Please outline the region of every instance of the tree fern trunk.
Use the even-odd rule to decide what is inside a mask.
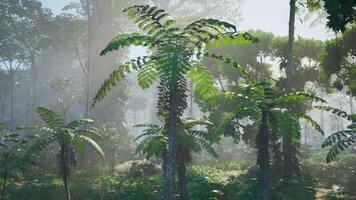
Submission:
[[[184,161],[184,158],[181,158],[177,160],[177,173],[179,185],[180,199],[183,200],[187,200],[186,183],[186,165]]]
[[[260,167],[261,171],[263,186],[263,200],[269,200],[270,198],[269,184],[270,168],[269,146],[269,133],[267,125],[267,111],[262,111],[261,121],[259,133],[257,136],[257,141],[256,143],[258,158],[257,162]]]
[[[176,163],[176,113],[176,109],[174,104],[171,104],[171,107],[169,115],[168,128],[168,140],[167,159],[166,174],[165,178],[166,190],[166,200],[174,200],[175,188]]]
[[[61,145],[60,155],[61,157],[61,164],[62,170],[61,168],[62,177],[64,185],[65,192],[66,198],[66,200],[71,200],[71,198],[69,188],[69,164],[68,153],[67,153],[65,145]]]

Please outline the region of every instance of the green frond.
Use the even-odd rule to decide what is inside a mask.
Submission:
[[[317,131],[323,135],[325,135],[324,131],[322,129],[318,123],[308,115],[307,115],[304,113],[300,114],[297,115],[299,119],[303,119],[307,121],[305,122],[307,122]]]
[[[236,32],[236,28],[233,24],[215,19],[200,19],[188,25],[184,28],[184,31],[191,30],[195,30],[195,28],[200,28],[198,29],[205,28],[210,28],[214,30],[219,32],[222,31],[227,31]]]
[[[242,119],[251,115],[255,114],[256,110],[258,109],[256,103],[252,101],[244,101],[234,110],[231,112],[226,114],[222,119],[219,125],[215,131],[218,135],[225,135],[226,129],[233,121],[235,119],[237,120]]]
[[[346,129],[348,130],[339,131],[334,133],[328,137],[327,137],[325,141],[323,142],[322,147],[323,148],[331,147],[327,155],[326,162],[330,162],[335,159],[338,154],[346,149],[356,143],[356,129]]]
[[[211,72],[204,66],[200,66],[202,65],[194,64],[190,72],[188,73],[188,77],[191,78],[192,82],[195,86],[195,89],[204,100],[211,101],[218,96],[219,92],[218,88],[215,85],[215,80]]]
[[[305,92],[293,92],[295,93],[290,93],[279,97],[277,100],[278,102],[283,103],[287,103],[293,101],[312,101],[324,103],[328,103],[325,100],[311,93]]]
[[[159,75],[157,70],[156,69],[154,65],[150,65],[148,62],[144,67],[140,69],[137,78],[138,76],[138,83],[141,87],[141,88],[145,89],[147,88],[155,82],[153,81],[156,81]]]
[[[217,158],[219,157],[217,153],[213,147],[211,143],[206,140],[202,138],[198,138],[196,139],[199,144],[210,154],[214,157]]]
[[[289,112],[282,110],[272,110],[270,115],[275,124],[276,127],[278,127],[274,130],[281,135],[289,135],[292,139],[294,143],[298,143],[300,142],[301,134],[301,129],[298,117]]]
[[[149,35],[154,35],[158,37],[159,35],[163,33],[167,33],[166,30],[171,27],[174,23],[174,21],[172,20],[166,20],[166,19],[169,15],[163,10],[156,7],[152,7],[148,5],[135,5],[124,9],[123,12],[129,17],[135,20],[134,22],[135,24]],[[161,33],[157,35],[156,35],[159,31]]]
[[[137,33],[133,33],[129,34],[125,34],[119,35],[111,40],[107,45],[101,52],[100,55],[104,55],[111,51],[120,49],[121,48],[133,46],[153,46],[154,44],[154,38],[147,36],[141,35]]]
[[[331,111],[332,113],[333,114],[338,115],[340,117],[345,118],[351,121],[352,121],[353,117],[352,119],[352,115],[348,115],[347,112],[340,110],[340,109],[328,106],[315,106],[315,108],[325,111]]]
[[[51,110],[44,107],[39,107],[35,109],[37,113],[44,122],[52,129],[56,129],[60,128],[64,126],[64,121],[61,116],[60,116],[55,112]]]
[[[218,35],[214,38],[206,42],[206,48],[208,48],[208,49],[212,47],[211,43],[215,44],[214,45],[213,48],[218,48],[222,45],[225,47],[230,44],[232,45],[241,44],[239,45],[246,44],[252,44],[258,42],[258,39],[255,37],[246,32],[241,32],[243,33],[231,34],[220,34]]]
[[[103,139],[103,136],[100,134],[102,133],[100,133],[95,130],[85,129],[86,130],[81,130],[77,132],[77,134],[85,136],[90,138],[94,140],[94,141],[98,141]]]
[[[237,69],[242,77],[243,78],[247,81],[249,81],[251,80],[251,76],[247,70],[243,67],[238,64],[238,63],[227,57],[221,55],[205,53],[202,55],[205,57],[212,58],[216,60],[225,64],[231,65],[233,68]]]
[[[167,140],[164,136],[149,136],[145,138],[137,145],[136,152],[141,152],[146,155],[147,160],[148,159],[154,156],[161,156],[162,152],[165,147]]]
[[[103,151],[96,141],[95,141],[89,137],[82,135],[75,135],[75,139],[76,138],[80,141],[85,143],[86,144],[91,146],[101,157],[105,158],[105,155]]]
[[[56,139],[51,135],[51,136],[42,137],[37,140],[32,146],[31,145],[27,151],[26,151],[24,156],[25,160],[32,161],[33,161],[33,157],[34,158],[50,144]]]
[[[73,129],[79,127],[81,125],[92,124],[95,122],[91,119],[78,119],[80,120],[75,120],[66,125],[66,129],[67,128]]]
[[[123,78],[125,77],[125,72],[128,73],[132,72],[130,71],[132,70],[136,70],[141,69],[143,64],[145,64],[148,57],[144,56],[145,57],[138,57],[137,59],[133,59],[119,66],[117,70],[114,70],[104,82],[101,86],[99,90],[97,92],[93,100],[92,107],[93,107],[106,96],[113,86],[116,86],[119,81]]]

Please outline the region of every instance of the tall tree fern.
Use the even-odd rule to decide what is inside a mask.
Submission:
[[[70,169],[70,164],[76,165],[75,151],[81,154],[84,154],[87,145],[92,147],[100,156],[104,157],[104,154],[101,148],[96,141],[101,139],[101,135],[95,129],[83,128],[83,125],[93,124],[94,121],[87,119],[81,119],[72,121],[68,123],[65,123],[65,119],[55,112],[49,109],[40,106],[36,111],[41,119],[46,123],[42,126],[37,126],[17,127],[20,129],[32,129],[42,133],[34,143],[30,146],[25,155],[25,160],[32,160],[38,153],[42,151],[48,146],[53,143],[57,143],[60,148],[58,155],[58,161],[60,174],[64,184],[66,199],[71,200],[68,181]]]
[[[138,57],[127,62],[119,66],[117,70],[113,71],[104,82],[94,98],[93,105],[104,98],[113,86],[128,73],[134,70],[138,71],[138,83],[143,88],[147,88],[154,82],[159,79],[159,94],[157,106],[158,108],[158,114],[166,119],[164,125],[168,133],[167,137],[168,141],[167,150],[167,168],[165,178],[165,188],[166,200],[174,200],[176,165],[176,139],[177,127],[180,122],[180,119],[187,106],[186,98],[187,84],[186,77],[189,76],[195,84],[195,88],[203,98],[212,101],[218,92],[215,86],[213,77],[209,71],[200,63],[202,56],[212,56],[204,52],[207,42],[214,40],[228,42],[243,39],[247,41],[252,41],[253,39],[249,34],[239,34],[234,25],[214,19],[204,19],[198,20],[184,27],[177,25],[173,19],[163,10],[156,7],[151,7],[147,5],[135,5],[122,10],[128,17],[133,19],[135,24],[147,34],[143,35],[136,33],[126,34],[120,35],[114,38],[100,54],[104,55],[111,51],[131,46],[143,46],[148,47],[150,53],[149,56]],[[233,66],[239,68],[238,64]]]
[[[240,93],[234,93],[230,92],[224,95],[225,97],[240,102],[238,107],[225,115],[216,131],[219,134],[225,134],[225,131],[231,123],[235,124],[239,127],[244,128],[238,121],[247,117],[252,120],[257,121],[259,125],[259,131],[256,137],[255,147],[257,151],[257,164],[260,168],[261,172],[261,179],[263,183],[263,200],[270,200],[269,182],[270,178],[270,149],[277,150],[274,146],[282,136],[287,135],[292,138],[292,141],[297,145],[301,136],[301,128],[299,122],[300,119],[306,119],[315,129],[323,134],[323,132],[318,124],[310,117],[304,113],[299,113],[290,109],[286,109],[286,104],[295,101],[311,101],[324,103],[324,100],[310,93],[303,92],[299,92],[284,94],[283,92],[279,92],[273,82],[252,82],[247,85],[241,85],[239,89]]]

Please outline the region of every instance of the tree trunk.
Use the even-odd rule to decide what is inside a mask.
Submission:
[[[30,59],[31,67],[31,94],[30,107],[30,111],[31,113],[36,105],[36,92],[37,74],[37,67],[35,61],[35,56],[31,53]]]
[[[8,168],[6,161],[5,159],[5,163],[3,178],[3,183],[1,195],[1,200],[4,200],[5,198],[5,192],[7,184]],[[6,159],[8,158],[4,158]]]
[[[166,146],[163,150],[162,155],[162,163],[163,177],[166,177],[167,163],[167,150]]]
[[[177,173],[179,185],[180,199],[182,200],[186,200],[188,199],[186,189],[186,165],[183,159],[185,158],[182,158],[177,160]]]
[[[291,91],[292,89],[292,83],[291,83],[294,75],[295,69],[295,67],[293,61],[293,55],[294,35],[294,31],[296,7],[296,0],[290,0],[290,5],[289,28],[288,40],[287,59],[287,65],[286,69],[287,85],[287,91]],[[297,163],[293,163],[292,155],[293,151],[291,151],[292,145],[292,140],[289,134],[284,134],[282,139],[283,143],[283,157],[284,161],[283,170],[283,191],[286,191],[293,173],[293,165]]]
[[[262,176],[263,188],[263,200],[269,200],[270,198],[269,184],[270,168],[269,144],[269,134],[267,124],[267,111],[262,110],[262,115],[260,127],[259,134],[257,141],[258,155],[259,153],[260,158],[258,158],[258,163],[260,167]]]
[[[353,98],[351,94],[348,94],[349,99],[350,113],[351,115],[355,113],[354,108],[353,102]]]
[[[61,153],[62,177],[64,185],[65,192],[66,198],[66,200],[71,200],[71,198],[69,188],[69,164],[68,153],[65,145],[61,145]]]
[[[177,121],[177,102],[175,102],[176,90],[177,84],[173,84],[174,86],[170,89],[169,93],[170,99],[170,104],[168,122],[168,136],[167,157],[167,164],[166,168],[165,185],[165,200],[174,200],[175,198],[175,186],[176,164],[176,143]]]
[[[90,62],[92,51],[91,45],[92,33],[92,27],[91,12],[90,7],[89,0],[86,0],[85,5],[86,10],[87,14],[88,22],[88,32],[87,51],[87,68],[85,73],[84,74],[86,83],[85,104],[84,118],[89,118],[90,99],[90,68],[91,60]]]
[[[9,73],[10,79],[10,128],[13,128],[14,122],[14,83],[15,85],[14,78],[15,72],[13,72],[12,69]]]

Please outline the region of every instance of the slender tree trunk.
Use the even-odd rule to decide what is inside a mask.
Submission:
[[[287,80],[287,91],[290,91],[292,88],[292,81],[295,70],[295,67],[293,61],[293,54],[294,36],[295,26],[294,28],[295,22],[296,4],[296,0],[290,0],[290,9],[289,24],[288,45],[286,74]],[[297,156],[295,155],[291,155],[295,152],[291,150],[292,148],[292,140],[289,134],[284,134],[282,139],[283,143],[283,155],[284,161],[283,166],[284,170],[283,171],[283,191],[286,191],[293,173],[293,166],[297,163],[293,163],[293,156]]]
[[[37,68],[35,60],[35,56],[31,53],[30,59],[31,67],[31,94],[30,107],[30,111],[31,113],[36,105],[36,93],[37,75]]]
[[[90,4],[89,0],[86,0],[85,5],[87,14],[88,22],[88,33],[87,52],[87,67],[85,75],[84,73],[86,84],[85,105],[84,118],[89,118],[90,99],[90,72],[91,58],[92,50],[91,46],[92,32],[91,15]]]
[[[162,154],[162,163],[163,177],[166,177],[167,165],[167,148],[164,148]]]
[[[181,200],[186,200],[188,199],[186,189],[186,165],[183,159],[185,158],[182,158],[177,160],[177,173],[179,185],[180,197]]]
[[[5,193],[7,184],[8,168],[6,160],[5,160],[5,164],[3,178],[3,182],[1,196],[1,200],[4,200],[5,198]],[[6,159],[8,158],[4,158]]]
[[[70,192],[69,187],[69,165],[68,152],[66,151],[66,147],[65,145],[61,145],[61,160],[62,164],[61,164],[63,169],[62,170],[62,177],[64,185],[65,192],[66,198],[66,200],[71,200]]]
[[[14,78],[15,72],[14,72],[11,70],[9,74],[10,78],[10,127],[13,128],[14,122],[14,83],[15,85]]]
[[[260,149],[260,153],[259,151],[260,156],[261,156],[259,161],[257,162],[259,163],[262,175],[263,189],[263,200],[269,200],[270,198],[269,184],[270,168],[269,144],[269,134],[267,124],[267,111],[262,111],[262,115],[260,128],[259,132],[259,142],[258,146]]]
[[[350,113],[350,114],[354,114],[355,113],[354,108],[353,102],[353,98],[351,94],[348,94],[349,99]]]
[[[175,102],[175,96],[177,84],[173,84],[174,86],[170,89],[169,93],[170,99],[170,104],[168,122],[168,136],[167,157],[167,164],[166,168],[165,185],[165,200],[174,200],[175,198],[175,186],[176,164],[176,144],[177,122],[177,102]]]

